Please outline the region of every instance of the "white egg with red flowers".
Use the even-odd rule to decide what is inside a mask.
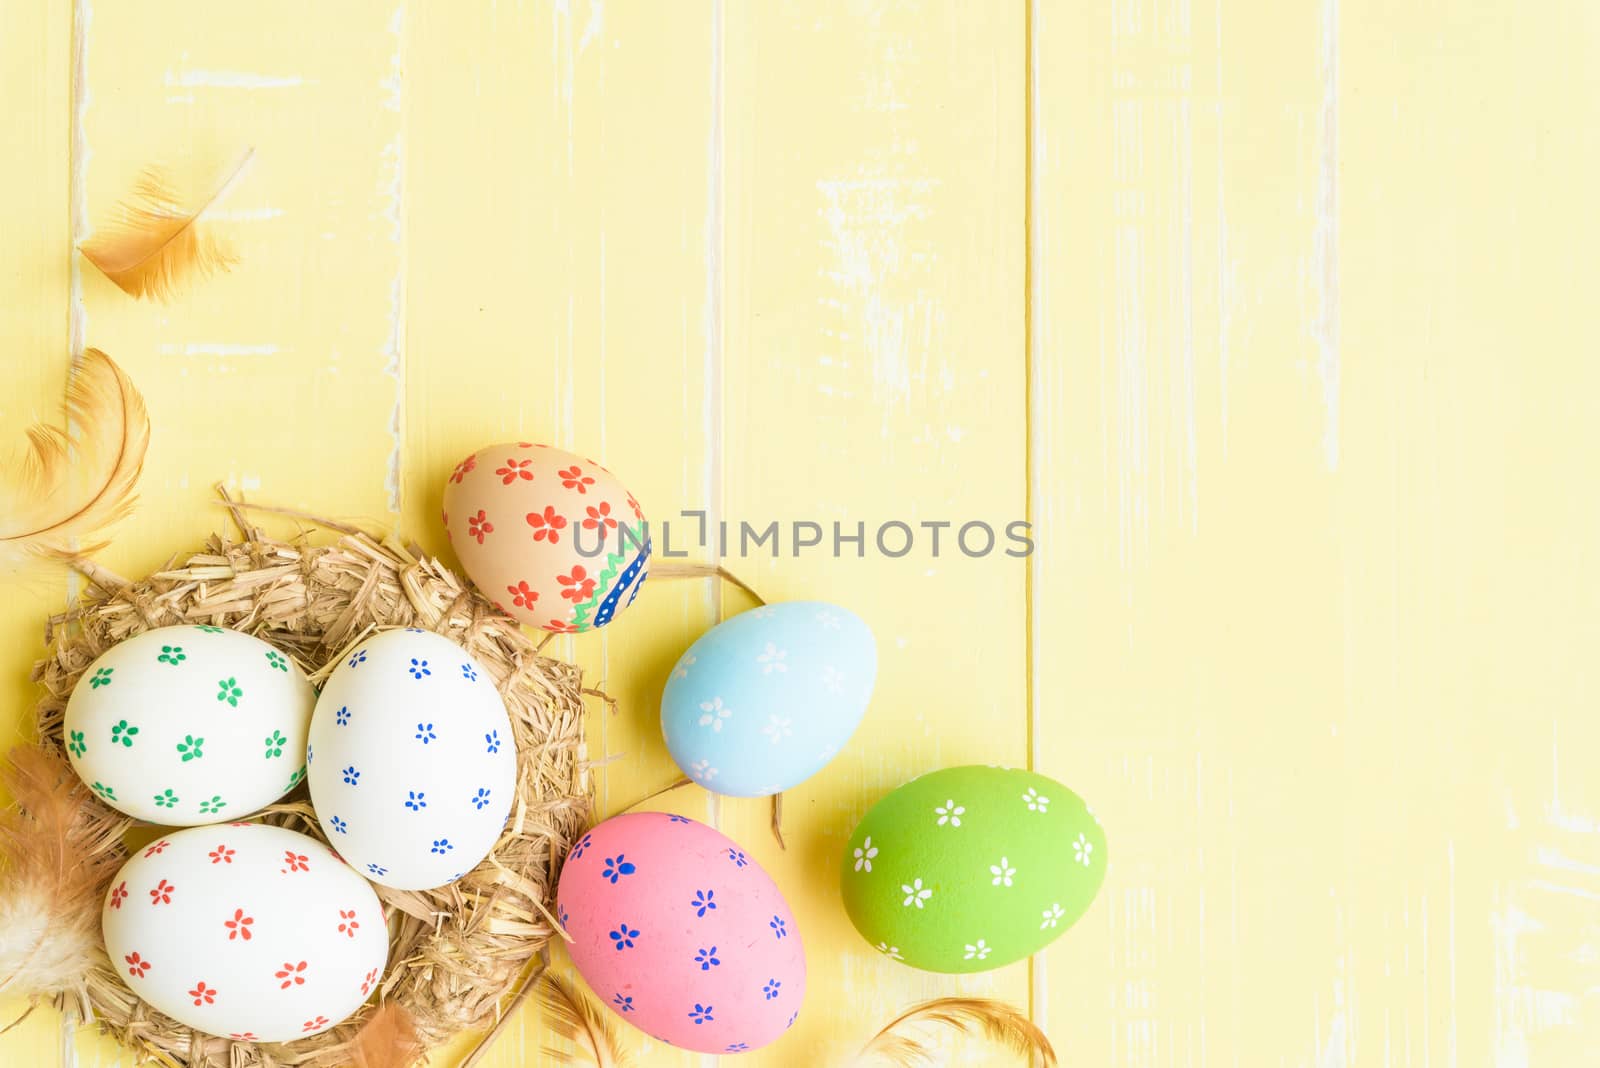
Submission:
[[[286,1042],[328,1030],[359,1008],[378,985],[386,964],[389,943],[381,905],[372,887],[322,843],[294,831],[266,824],[237,823],[175,831],[134,854],[112,881],[101,913],[106,947],[112,966],[135,994],[157,1010],[198,1031],[249,1041]]]

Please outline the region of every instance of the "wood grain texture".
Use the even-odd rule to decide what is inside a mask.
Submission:
[[[404,516],[407,533],[452,561],[438,523],[443,484],[457,461],[491,441],[547,441],[595,458],[620,475],[654,523],[702,499],[712,477],[715,396],[707,394],[716,359],[713,184],[713,7],[696,4],[431,6],[410,13],[405,97],[408,248]],[[554,639],[546,650],[583,665],[587,683],[609,691],[623,711],[610,716],[596,703],[588,724],[591,756],[611,759],[597,772],[598,803],[606,815],[632,804],[679,777],[661,738],[657,711],[661,687],[675,659],[714,619],[716,593],[706,581],[650,580],[641,599],[602,632]],[[525,1064],[552,1040],[530,1002],[482,1064],[495,1067]],[[698,1064],[627,1029],[645,1064]],[[705,794],[677,798],[688,816],[711,819],[713,807]]]
[[[1586,659],[1595,642],[1596,575],[1587,551],[1600,520],[1591,495],[1573,492],[1594,449],[1593,323],[1571,290],[1600,230],[1592,200],[1576,190],[1596,177],[1591,14],[1524,20],[1509,6],[1393,8],[1347,0],[1271,7],[1220,1],[1190,4],[1038,5],[1035,13],[1033,418],[1034,490],[1042,550],[1033,564],[1037,765],[1085,791],[1108,829],[1112,874],[1096,912],[1035,962],[1037,1018],[1080,1064],[1546,1065],[1591,1063],[1600,1052],[1592,945],[1597,871],[1593,788],[1573,763],[1597,741]]]
[[[35,72],[60,79],[52,132],[62,138],[54,251],[40,260],[68,267],[50,305],[76,348],[91,341],[114,355],[145,394],[154,427],[138,512],[100,559],[119,573],[147,573],[222,525],[209,487],[220,480],[241,492],[316,511],[386,519],[391,515],[385,477],[398,446],[390,421],[398,400],[391,294],[404,262],[399,237],[385,218],[399,207],[391,149],[400,127],[386,83],[398,48],[388,4],[345,5],[335,25],[319,21],[316,3],[283,5],[269,24],[239,18],[236,10],[199,2],[166,4],[158,19],[139,6],[80,2],[48,12],[48,23],[70,47],[70,64]],[[140,167],[216,151],[230,152],[241,143],[257,147],[260,163],[224,205],[223,217],[241,240],[242,266],[172,306],[134,302],[74,256],[72,246],[125,192]],[[133,1058],[84,1028],[62,1056],[130,1064]],[[47,375],[61,377],[68,367],[66,334],[54,346],[37,346],[32,357]],[[7,619],[27,619],[36,634],[42,611],[7,603]],[[13,674],[25,676],[36,645],[8,658]],[[29,1064],[53,1060],[55,1052],[36,1046],[16,1055]],[[58,568],[41,568],[60,588],[67,583]]]
[[[0,135],[0,157],[12,163],[0,180],[5,256],[0,262],[0,415],[0,455],[10,462],[25,447],[24,428],[38,422],[60,425],[69,369],[68,298],[70,273],[69,196],[70,23],[65,1],[0,0]],[[0,566],[0,664],[0,743],[7,749],[25,736],[26,716],[37,692],[29,680],[27,666],[44,652],[43,619],[65,600],[69,582],[59,570],[27,567],[11,572]],[[70,1034],[52,1012],[36,1012],[0,1041],[0,1058],[52,1062]],[[27,1007],[12,997],[0,1004],[0,1026],[11,1023]]]
[[[1595,909],[1600,890],[1593,651],[1600,639],[1596,327],[1587,298],[1600,231],[1600,22],[1588,4],[1223,0],[1010,1],[888,0],[286,3],[268,14],[196,0],[0,2],[0,133],[8,258],[0,269],[1,427],[56,416],[75,347],[105,347],[147,393],[156,430],[139,510],[105,561],[143,572],[220,525],[207,488],[218,479],[261,499],[391,525],[450,558],[435,524],[444,475],[477,445],[528,436],[578,449],[613,467],[683,548],[699,510],[734,534],[726,563],[769,598],[833,598],[868,617],[880,636],[880,681],[868,721],[843,755],[786,799],[787,852],[768,836],[766,805],[680,789],[660,805],[713,822],[750,848],[790,896],[807,942],[812,988],[795,1031],[739,1065],[830,1065],[912,1000],[964,991],[1027,1006],[1069,1064],[1140,1068],[1216,1065],[1570,1066],[1600,1059]],[[887,790],[934,766],[984,761],[1032,765],[1086,796],[1108,831],[1109,881],[1086,919],[1033,961],[965,980],[917,973],[877,956],[850,928],[837,901],[835,857],[857,818]],[[132,303],[70,251],[144,163],[248,144],[260,159],[224,213],[243,243],[241,267],[170,307]],[[589,721],[603,813],[617,812],[675,777],[657,728],[659,688],[683,647],[746,600],[703,580],[651,581],[637,605],[602,633],[552,642],[621,702]],[[74,587],[57,569],[3,577],[0,636],[13,737],[26,720],[41,621]],[[879,523],[1019,519],[1034,521],[1034,557],[881,556],[870,543]],[[130,1065],[131,1056],[42,1012],[0,1040],[0,1063]],[[865,556],[738,554],[739,523],[865,524]],[[494,1068],[545,1062],[538,1009],[524,1007],[485,1062]],[[717,1064],[625,1033],[647,1066]],[[988,1052],[963,1045],[953,1063],[993,1064]]]
[[[61,424],[70,357],[67,305],[69,271],[68,206],[68,132],[62,119],[68,113],[70,38],[63,6],[8,1],[0,7],[0,23],[7,27],[0,41],[0,116],[0,154],[18,163],[5,183],[6,254],[0,266],[0,354],[5,388],[0,390],[0,453],[9,462],[25,450],[24,428],[35,423]],[[43,616],[62,600],[67,583],[61,572],[28,567],[9,574],[0,568],[6,603],[0,610],[0,647],[10,651],[6,663],[23,664],[43,651]],[[26,671],[7,670],[0,686],[6,709],[25,708],[35,696]],[[7,747],[20,736],[21,717],[7,713],[0,720]]]
[[[830,3],[729,6],[726,26],[726,281],[722,493],[712,510],[730,524],[813,521],[825,530],[825,549],[800,555],[755,552],[735,565],[767,598],[833,600],[869,618],[878,640],[879,672],[872,710],[847,749],[820,774],[786,795],[789,849],[775,849],[762,803],[723,801],[723,828],[748,846],[789,895],[806,938],[809,970],[807,1010],[769,1056],[772,1064],[834,1064],[909,1004],[953,990],[1027,1003],[1029,977],[1023,964],[960,980],[918,972],[886,959],[854,932],[839,905],[838,860],[855,823],[888,791],[928,769],[955,763],[1021,764],[1027,758],[1025,568],[1019,559],[963,557],[948,530],[938,559],[923,545],[899,560],[881,556],[874,541],[882,523],[980,519],[1000,528],[1025,512],[1023,326],[1025,127],[1023,10],[954,3],[921,5]],[[848,535],[865,524],[865,559],[848,542],[833,556],[835,523]],[[967,1063],[990,1063],[991,1051],[971,1049]]]

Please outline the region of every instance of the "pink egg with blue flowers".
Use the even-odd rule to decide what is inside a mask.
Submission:
[[[678,815],[636,812],[615,817],[593,828],[571,849],[560,878],[557,897],[558,916],[569,935],[568,951],[581,975],[602,1003],[640,1030],[675,1047],[703,1053],[737,1053],[760,1048],[781,1036],[797,1019],[806,987],[804,950],[794,915],[774,882],[739,845],[709,826]]]

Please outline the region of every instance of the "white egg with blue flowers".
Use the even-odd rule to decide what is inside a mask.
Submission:
[[[681,656],[669,678],[662,699],[662,729],[667,746],[680,769],[707,789],[723,795],[751,797],[786,791],[815,774],[842,748],[857,727],[869,703],[877,670],[876,644],[869,626],[851,611],[827,602],[798,601],[769,604],[740,614],[710,629]]]
[[[487,857],[503,828],[516,790],[516,753],[507,709],[485,667],[459,646],[440,634],[411,628],[378,633],[347,653],[322,688],[311,722],[307,761],[312,803],[325,834],[346,862],[375,882],[401,889],[428,889],[454,881]]]

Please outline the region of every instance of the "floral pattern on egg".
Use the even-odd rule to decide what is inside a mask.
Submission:
[[[329,678],[318,701],[310,732],[312,798],[323,829],[349,863],[376,881],[403,889],[426,889],[452,881],[479,863],[499,838],[516,791],[516,756],[506,709],[484,667],[442,635],[409,628],[376,634],[351,653]]]
[[[210,824],[249,813],[277,799],[299,782],[290,773],[299,765],[315,696],[311,683],[287,655],[252,635],[210,625],[163,627],[137,634],[108,649],[86,672],[68,702],[63,729],[69,759],[80,777],[108,804],[136,818],[163,824]]]
[[[602,1002],[628,1022],[675,1047],[707,1053],[736,1052],[769,1044],[791,1026],[804,998],[805,956],[792,913],[771,878],[740,848],[712,828],[678,815],[635,813],[612,818],[589,831],[569,853],[558,885],[558,913],[573,940],[567,947],[578,970]]]
[[[647,524],[636,499],[610,472],[592,460],[554,448],[523,441],[488,446],[459,463],[446,481],[442,519],[467,575],[497,606],[523,622],[557,633],[580,632],[606,625],[635,598],[647,575],[650,552]]]
[[[829,603],[797,601],[766,605],[740,614],[710,629],[685,652],[668,677],[661,704],[662,733],[675,762],[690,777],[710,791],[731,796],[761,796],[785,791],[815,774],[844,746],[865,713],[878,671],[875,639],[864,621],[846,609]]]
[[[1042,948],[1088,911],[1105,877],[1105,834],[1081,798],[1060,784],[1031,771],[967,765],[930,772],[888,793],[860,822],[846,847],[841,867],[841,889],[847,913],[862,936],[884,956],[930,971],[957,973],[984,971],[1024,958]]]
[[[176,831],[151,844],[127,862],[113,880],[103,906],[102,923],[109,959],[135,994],[155,1008],[195,1030],[267,1042],[284,1042],[326,1030],[356,1011],[385,967],[389,941],[382,908],[371,886],[316,840],[290,830],[264,824],[235,823]]]

